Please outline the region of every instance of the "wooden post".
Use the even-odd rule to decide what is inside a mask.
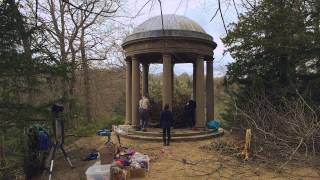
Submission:
[[[244,160],[248,160],[249,159],[250,151],[251,142],[252,134],[251,129],[246,129],[245,144],[244,151],[243,149],[242,155],[244,156]]]

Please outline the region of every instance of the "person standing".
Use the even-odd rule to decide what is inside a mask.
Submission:
[[[192,112],[191,105],[189,102],[189,100],[184,107],[184,112],[183,114],[185,122],[187,127],[191,129],[193,126],[193,121],[192,114],[193,116]]]
[[[193,100],[189,100],[189,107],[191,118],[192,124],[191,122],[193,128],[195,125],[195,116],[196,106],[196,102]]]
[[[168,104],[165,104],[164,108],[161,112],[160,117],[160,125],[163,130],[163,142],[164,146],[169,146],[171,137],[170,130],[172,124],[173,118],[172,112],[170,111],[169,106]]]
[[[142,98],[139,102],[139,107],[140,121],[141,129],[142,131],[146,131],[146,130],[148,123],[148,118],[149,118],[148,114],[149,104],[149,100],[146,96],[142,96]]]

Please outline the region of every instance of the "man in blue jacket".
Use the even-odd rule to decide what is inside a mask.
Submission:
[[[171,135],[170,134],[170,129],[172,124],[173,118],[172,112],[170,111],[169,106],[170,105],[166,104],[165,103],[164,110],[162,110],[160,117],[160,125],[163,130],[163,142],[164,146],[169,146],[170,142]]]

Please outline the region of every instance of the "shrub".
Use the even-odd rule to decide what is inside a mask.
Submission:
[[[234,102],[233,106],[236,113],[234,115],[237,123],[244,128],[252,128],[253,140],[252,144],[255,150],[265,157],[282,158],[289,160],[291,160],[294,155],[298,155],[300,152],[304,153],[306,157],[320,153],[320,143],[318,140],[320,137],[320,119],[318,115],[320,114],[320,109],[308,104],[299,93],[298,95],[298,99],[294,99],[290,100],[283,98],[280,102],[274,103],[267,97],[251,96],[246,103],[241,106]]]

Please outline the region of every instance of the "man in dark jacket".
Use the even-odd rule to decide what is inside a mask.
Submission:
[[[184,107],[184,112],[183,114],[186,125],[186,127],[191,128],[193,127],[192,109],[190,108],[192,108],[190,103],[188,101],[187,103]]]
[[[170,128],[172,124],[173,118],[172,112],[170,111],[169,106],[168,104],[165,104],[164,109],[161,113],[160,118],[160,123],[161,127],[163,130],[163,140],[164,146],[169,146],[170,142],[171,135],[170,134]]]
[[[192,127],[196,126],[195,125],[195,116],[196,106],[196,102],[193,100],[189,100],[190,116],[191,114]]]

